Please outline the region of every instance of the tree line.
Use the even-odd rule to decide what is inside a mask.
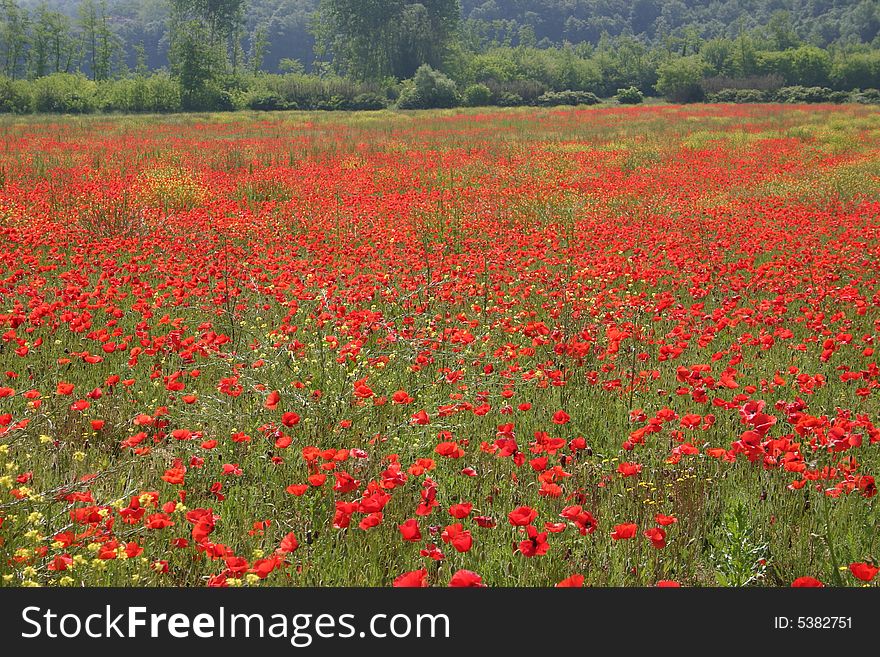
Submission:
[[[880,82],[880,4],[873,1],[817,0],[808,3],[767,0],[699,2],[695,0],[485,0],[141,0],[81,0],[73,5],[51,0],[0,0],[0,112],[143,112],[250,109],[376,109],[393,105],[404,108],[470,105],[582,104],[613,96],[622,102],[639,102],[644,96],[661,95],[678,103],[710,100],[730,102],[874,102]],[[278,26],[295,26],[309,36],[296,40]],[[279,52],[299,53],[297,57],[278,57]]]

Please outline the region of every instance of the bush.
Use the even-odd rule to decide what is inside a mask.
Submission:
[[[209,84],[204,87],[195,89],[187,89],[181,85],[180,91],[181,95],[181,107],[186,110],[191,111],[231,111],[235,109],[235,105],[232,94],[230,92],[216,84]]]
[[[418,68],[413,78],[406,83],[398,101],[398,109],[414,109],[447,108],[453,107],[457,104],[458,96],[455,83],[445,75],[434,70],[429,65],[425,64]]]
[[[851,96],[851,100],[854,102],[864,104],[880,104],[880,90],[874,88],[870,88],[860,91],[855,91]]]
[[[467,87],[463,93],[463,102],[466,106],[473,107],[486,106],[491,104],[492,100],[492,93],[488,86],[481,84],[474,84]]]
[[[807,87],[799,86],[790,86],[779,89],[774,96],[774,100],[781,103],[803,104],[808,103],[830,103],[843,102],[849,96],[844,92],[835,92],[829,88],[825,87]]]
[[[253,80],[250,88],[245,94],[243,105],[255,109],[350,110],[374,110],[386,108],[395,93],[394,85],[387,82],[377,82],[361,83],[343,78],[334,77],[322,78],[317,76],[298,73],[280,75],[264,74]]]
[[[558,92],[546,92],[536,99],[536,104],[543,106],[555,106],[568,105],[572,106],[585,105],[593,105],[601,102],[599,98],[594,94],[590,92],[566,90]]]
[[[166,73],[158,73],[146,78],[146,100],[143,111],[160,113],[181,111],[181,96],[179,84]]]
[[[525,100],[518,94],[506,91],[499,94],[496,99],[496,105],[503,107],[513,107],[522,106],[526,104]]]
[[[855,52],[837,56],[832,67],[831,76],[832,85],[839,89],[860,89],[873,86],[880,78],[880,50],[875,50],[864,52]]]
[[[507,106],[512,106],[510,103],[517,105],[532,104],[536,103],[538,97],[548,91],[548,88],[542,83],[536,80],[516,80],[508,82],[500,83],[492,81],[487,82],[486,85],[491,91],[494,104],[504,106],[507,100]],[[514,103],[517,98],[520,99]]]
[[[702,79],[701,86],[707,95],[727,90],[758,90],[764,92],[774,91],[784,86],[784,78],[778,74],[767,74],[765,75],[753,75],[732,77],[720,75]]]
[[[167,75],[163,74],[103,81],[97,84],[98,106],[100,110],[110,112],[115,111],[128,113],[159,112],[172,112],[180,110],[180,89],[178,84]]]
[[[245,107],[252,110],[269,111],[288,109],[289,105],[281,95],[273,91],[258,88],[251,90],[245,94],[244,103]]]
[[[12,80],[4,76],[0,76],[0,113],[6,113],[25,114],[34,111],[34,100],[30,83],[19,80]]]
[[[717,103],[736,103],[740,104],[747,103],[758,103],[767,102],[768,98],[767,93],[757,89],[723,89],[715,93],[709,94],[706,98],[708,102]]]
[[[379,94],[374,92],[364,92],[356,95],[350,103],[350,110],[381,110],[387,108],[387,103],[386,98]]]
[[[701,102],[704,97],[702,82],[704,77],[710,69],[707,63],[697,54],[668,61],[658,68],[658,80],[656,86],[657,91],[671,101],[677,103]]]
[[[33,83],[34,104],[36,111],[54,113],[72,113],[76,114],[89,113],[98,109],[97,85],[92,81],[88,80],[84,76],[64,73],[57,73],[49,76],[37,79]]]
[[[639,104],[643,102],[644,97],[641,91],[636,86],[629,86],[631,87],[617,90],[616,99],[619,104]]]

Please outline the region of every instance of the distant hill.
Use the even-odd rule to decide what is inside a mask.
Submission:
[[[465,46],[477,50],[496,44],[550,46],[565,43],[597,43],[604,33],[611,36],[632,35],[648,43],[662,42],[665,38],[689,32],[701,38],[732,35],[764,26],[782,33],[790,33],[801,41],[824,47],[834,44],[872,43],[880,46],[880,3],[875,0],[462,0],[462,33]],[[317,10],[318,0],[249,0],[246,17],[245,48],[258,25],[265,27],[269,42],[264,61],[264,69],[276,72],[282,58],[298,60],[309,70],[314,60],[314,39],[309,30],[309,18]],[[143,43],[149,68],[159,68],[167,64],[167,0],[107,0],[113,30],[124,40],[129,65],[134,66],[134,45]],[[45,0],[46,6],[76,16],[79,0]],[[41,5],[41,0],[19,0],[19,4],[31,8]]]

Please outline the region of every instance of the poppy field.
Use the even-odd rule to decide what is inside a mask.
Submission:
[[[0,586],[878,586],[880,559],[880,403],[880,112],[868,106],[655,106],[486,110],[2,119],[0,134]]]

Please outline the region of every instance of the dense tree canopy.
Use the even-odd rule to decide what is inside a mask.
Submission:
[[[178,106],[191,109],[232,107],[237,103],[257,107],[379,107],[416,87],[399,85],[422,69],[422,80],[439,80],[427,71],[440,72],[459,88],[460,100],[472,103],[487,97],[500,104],[535,102],[546,93],[579,92],[608,97],[622,89],[692,101],[724,89],[772,92],[782,86],[826,89],[810,96],[880,87],[880,2],[871,0],[0,0],[0,109],[35,105],[19,84],[58,75],[59,89],[76,87],[76,75],[95,83],[138,80],[137,85],[117,85],[111,107]],[[282,81],[269,81],[267,74],[284,73]],[[102,93],[100,85],[82,93]]]
[[[876,42],[880,33],[880,4],[875,0],[459,0],[424,0],[418,3],[401,0],[325,0],[324,11],[318,13],[320,0],[247,0],[243,6],[241,35],[244,52],[248,53],[258,32],[266,38],[263,66],[268,71],[282,71],[284,60],[296,60],[308,71],[315,63],[315,32],[325,39],[323,52],[346,56],[354,52],[370,50],[364,42],[373,41],[375,47],[410,63],[414,56],[429,63],[439,54],[435,45],[447,38],[452,7],[460,4],[460,37],[466,48],[479,51],[495,46],[560,46],[565,43],[597,45],[604,36],[630,35],[650,47],[685,38],[708,40],[718,37],[734,38],[743,32],[760,32],[767,43],[781,49],[801,43],[823,47]],[[134,69],[141,46],[145,63],[151,70],[167,65],[170,44],[169,17],[173,5],[182,2],[196,8],[203,5],[221,20],[235,15],[241,0],[106,0],[108,26],[124,46],[123,62]],[[9,4],[27,12],[35,29],[67,34],[80,50],[82,40],[77,23],[80,5],[90,0],[0,0],[0,9],[6,18]],[[349,30],[355,26],[378,28],[369,39],[361,34],[352,39]],[[14,44],[0,37],[0,66]],[[427,29],[441,38],[438,42],[423,39]],[[361,18],[348,13],[354,7]],[[350,39],[344,48],[341,39]],[[403,67],[414,70],[419,64]]]

